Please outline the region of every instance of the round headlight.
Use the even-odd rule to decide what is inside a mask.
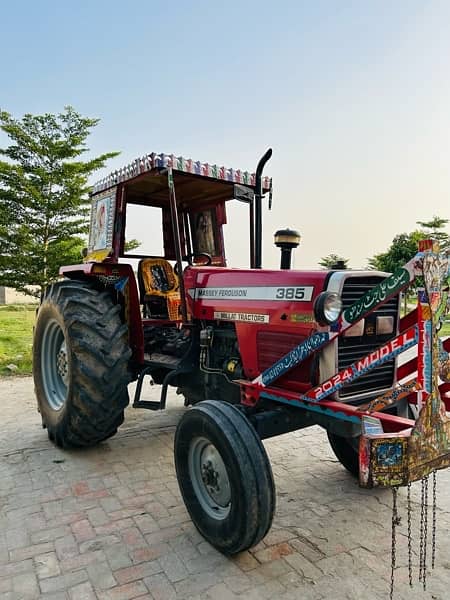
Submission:
[[[317,322],[321,325],[329,325],[337,321],[342,311],[342,299],[335,293],[325,291],[319,294],[315,300],[314,305],[314,315]]]

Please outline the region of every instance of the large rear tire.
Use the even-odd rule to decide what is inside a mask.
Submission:
[[[263,445],[246,416],[236,407],[225,402],[208,400],[201,402],[184,414],[177,428],[175,438],[175,463],[178,482],[188,511],[198,530],[215,548],[226,554],[235,554],[257,544],[267,533],[271,525],[275,507],[275,489],[271,467]]]
[[[108,292],[98,290],[88,282],[66,279],[48,287],[38,310],[34,333],[33,356],[33,374],[39,410],[50,439],[61,447],[91,446],[114,435],[124,419],[124,409],[129,401],[127,385],[131,379],[127,364],[131,354],[127,341],[127,327],[120,319],[120,307],[114,304]]]

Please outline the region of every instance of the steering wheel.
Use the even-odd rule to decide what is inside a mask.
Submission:
[[[204,266],[205,265],[211,265],[212,263],[212,258],[210,254],[206,253],[191,253],[187,255],[182,257],[183,260],[187,261],[190,266],[193,264],[193,259],[197,258],[204,258],[205,260]],[[178,268],[178,264],[175,262],[174,266],[173,266],[175,274],[179,277]]]
[[[184,258],[188,261],[189,265],[193,265],[193,260],[197,258],[203,258],[207,261],[201,264],[207,265],[211,265],[212,263],[212,258],[210,254],[204,252],[200,252],[198,253],[191,253],[186,256],[187,257],[182,257]]]

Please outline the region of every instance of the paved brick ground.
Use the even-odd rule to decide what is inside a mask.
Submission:
[[[266,441],[277,484],[277,509],[272,530],[259,546],[230,559],[216,552],[195,530],[183,506],[174,474],[172,447],[175,425],[184,409],[176,396],[170,396],[168,410],[160,414],[129,409],[126,422],[116,437],[96,448],[84,451],[61,452],[48,441],[35,408],[32,382],[30,378],[0,379],[1,430],[0,437],[0,599],[123,600],[136,598],[160,600],[183,599],[221,600],[236,599],[370,599],[387,598],[390,572],[390,546],[391,492],[361,490],[333,457],[321,429],[315,428]],[[396,599],[429,598],[447,600],[450,596],[450,474],[446,472],[439,475],[439,518],[437,566],[424,594],[417,582],[411,590],[407,584],[406,555],[406,515],[399,536]],[[418,530],[417,490],[415,486],[413,527]],[[405,515],[405,490],[400,491],[400,508]]]

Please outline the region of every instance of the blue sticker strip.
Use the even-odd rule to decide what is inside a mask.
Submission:
[[[322,405],[309,402],[304,402],[300,400],[292,400],[270,393],[262,391],[260,395],[261,398],[283,403],[291,406],[295,406],[309,411],[318,413],[329,416],[344,421],[346,421],[360,425],[361,423],[361,416],[347,414],[341,411],[337,411],[326,408]]]
[[[418,343],[418,327],[414,326],[413,331],[409,330],[365,357],[348,366],[336,375],[310,390],[311,394],[301,395],[302,399],[312,402],[320,401],[341,388],[346,384],[364,375],[371,370],[377,367]]]
[[[330,339],[330,334],[325,332],[323,333],[316,333],[301,343],[293,349],[269,368],[264,371],[257,380],[261,380],[264,385],[268,385],[273,381],[282,375],[302,361],[314,352],[326,344]]]

